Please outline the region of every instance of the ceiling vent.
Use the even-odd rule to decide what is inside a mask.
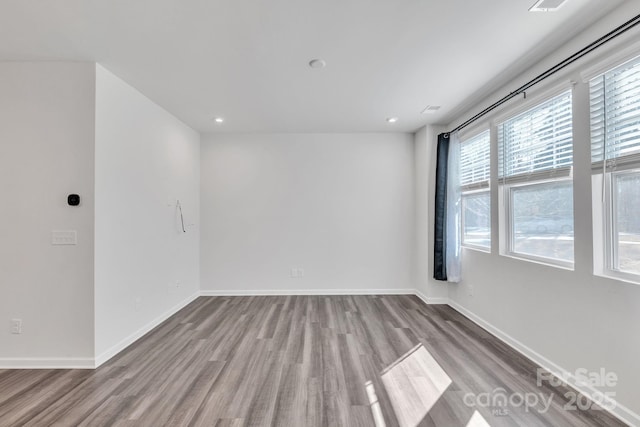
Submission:
[[[528,11],[535,12],[550,12],[558,10],[567,0],[538,0]]]
[[[423,110],[422,110],[421,114],[430,114],[434,113],[440,109],[442,107],[438,106],[429,105]]]

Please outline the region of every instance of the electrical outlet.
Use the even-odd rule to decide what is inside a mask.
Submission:
[[[468,294],[469,296],[473,296],[474,294],[474,288],[473,284],[468,284]]]
[[[51,231],[51,245],[77,245],[77,230],[62,230],[58,231]]]
[[[11,334],[22,334],[22,319],[11,319],[10,322],[10,328]]]
[[[139,311],[142,303],[142,299],[139,297],[138,297],[134,299],[134,309],[135,311]]]
[[[304,269],[299,267],[292,267],[290,271],[290,277],[293,278],[297,278],[304,277]]]
[[[175,280],[177,281],[172,281],[168,283],[167,288],[167,292],[170,293],[175,293],[177,289],[178,290],[182,288],[182,282],[179,280]]]

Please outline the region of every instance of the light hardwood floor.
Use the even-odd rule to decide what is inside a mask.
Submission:
[[[567,389],[535,384],[537,366],[447,306],[427,306],[413,296],[264,296],[260,297],[201,297],[97,370],[0,370],[0,426],[293,426],[395,426],[402,425],[441,426],[624,426],[604,411],[565,411]],[[531,409],[519,404],[508,406],[484,405],[482,397],[499,395],[514,396],[542,396],[553,399],[546,413],[541,402]]]

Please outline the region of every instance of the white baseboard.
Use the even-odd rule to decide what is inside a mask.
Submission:
[[[449,300],[448,304],[454,309],[526,357],[558,378],[567,379],[567,383],[574,389],[588,397],[594,396],[599,400],[604,397],[603,393],[588,385],[580,384],[573,374],[525,345],[454,301]],[[628,408],[609,398],[602,401],[609,401],[615,404],[614,409],[608,412],[631,426],[635,426],[640,425],[640,416]]]
[[[293,290],[200,290],[200,296],[283,296],[306,295],[411,295],[415,294],[415,290],[411,289],[314,289],[306,290],[297,289]]]
[[[94,369],[94,358],[0,358],[0,369]]]
[[[97,368],[106,362],[153,329],[199,297],[200,293],[198,292],[185,299],[150,322],[138,330],[122,340],[95,358],[95,363],[93,367]]]
[[[420,291],[414,290],[414,295],[415,295],[422,300],[425,304],[430,305],[445,305],[449,303],[449,299],[446,297],[428,297]]]

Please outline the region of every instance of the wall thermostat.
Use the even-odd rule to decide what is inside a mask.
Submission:
[[[80,196],[76,194],[70,194],[67,199],[68,205],[73,206],[78,206],[80,203]]]

